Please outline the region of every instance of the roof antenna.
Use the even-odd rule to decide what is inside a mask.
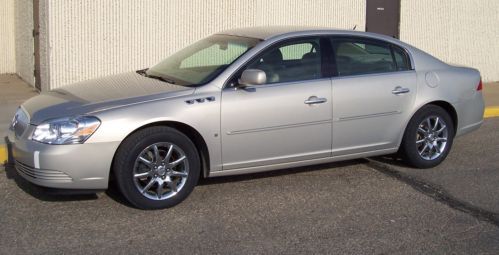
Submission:
[[[355,30],[357,26],[358,25],[355,25],[352,30]]]

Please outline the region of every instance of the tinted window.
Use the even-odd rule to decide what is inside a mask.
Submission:
[[[402,71],[409,70],[410,68],[409,60],[406,53],[399,48],[395,47],[393,47],[393,51],[395,60],[396,61],[397,69],[398,71]]]
[[[335,57],[338,73],[339,76],[378,73],[397,71],[396,65],[392,57],[391,48],[387,45],[377,44],[364,42],[348,41],[336,41],[334,44]]]
[[[301,43],[285,46],[280,48],[281,53],[282,52],[284,61],[285,60],[297,60],[302,59],[304,55],[310,52],[315,52],[314,45],[311,43],[306,42],[308,43]]]
[[[267,77],[267,84],[282,82],[288,82],[321,78],[321,59],[319,38],[315,39],[304,39],[278,46],[274,46],[252,61],[247,67],[247,69],[259,69],[265,72]]]

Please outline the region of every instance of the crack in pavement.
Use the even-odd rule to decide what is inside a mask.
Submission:
[[[417,191],[456,210],[458,210],[474,217],[481,221],[485,221],[493,224],[499,227],[499,214],[479,207],[458,199],[436,185],[411,175],[399,171],[388,165],[372,159],[367,159],[368,161],[367,165],[379,172],[403,182],[409,185]]]

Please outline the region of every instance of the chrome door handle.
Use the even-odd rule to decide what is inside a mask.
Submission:
[[[303,102],[306,104],[312,105],[313,104],[319,104],[327,102],[327,99],[325,98],[319,98],[315,96],[312,96],[310,97],[306,100]]]
[[[392,93],[396,95],[408,93],[410,92],[410,89],[408,88],[404,88],[400,86],[395,87],[392,91]]]

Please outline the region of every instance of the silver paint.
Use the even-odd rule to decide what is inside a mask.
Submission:
[[[13,143],[13,156],[19,163],[29,168],[34,166],[34,152],[39,150],[39,167],[44,170],[60,172],[70,177],[70,181],[63,182],[43,179],[21,174],[27,179],[40,185],[60,188],[107,189],[112,161],[118,147],[127,136],[144,126],[156,123],[163,125],[175,122],[189,126],[199,133],[207,146],[209,159],[209,176],[240,174],[393,153],[397,151],[407,124],[416,111],[428,103],[439,101],[447,103],[454,108],[458,119],[456,134],[461,135],[477,129],[483,121],[484,104],[481,91],[475,91],[481,76],[475,69],[448,65],[424,52],[393,38],[371,33],[318,28],[268,27],[230,30],[221,33],[265,39],[238,59],[210,83],[196,88],[178,86],[147,78],[133,72],[91,80],[42,94],[29,100],[22,105],[29,117],[29,124],[21,136],[8,135]],[[314,80],[263,85],[249,85],[244,89],[225,88],[227,80],[257,54],[271,45],[286,39],[313,35],[342,35],[368,37],[389,42],[401,47],[409,53],[414,70],[379,74],[326,78]],[[38,124],[48,119],[78,115],[94,115],[102,121],[101,127],[83,144],[65,145],[48,145],[32,141],[28,138]],[[434,72],[439,78],[438,86],[434,88],[428,86],[426,76],[427,72]],[[393,93],[404,88],[404,93]]]

